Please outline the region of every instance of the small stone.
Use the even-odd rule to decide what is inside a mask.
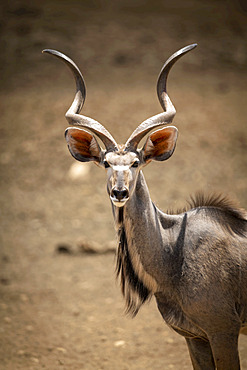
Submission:
[[[17,353],[18,356],[22,356],[26,355],[26,352],[23,350],[19,350]]]
[[[174,342],[174,339],[170,338],[167,338],[166,341],[166,343],[171,344],[175,343]]]
[[[59,244],[58,246],[57,244],[56,251],[57,253],[62,254],[68,254],[66,255],[71,254],[69,255],[73,254],[72,248],[68,245],[64,244]]]
[[[125,345],[125,341],[123,340],[118,340],[120,341],[115,341],[114,344],[115,347],[121,347]]]
[[[91,254],[101,254],[102,252],[101,248],[99,244],[95,242],[81,239],[78,243],[77,242],[79,249],[80,253]]]
[[[67,351],[65,348],[61,347],[57,347],[56,349],[57,351],[62,353],[66,353]]]
[[[31,361],[35,363],[39,363],[39,359],[35,357],[31,357]]]
[[[12,322],[11,318],[9,317],[4,317],[4,322],[9,324],[10,323]]]

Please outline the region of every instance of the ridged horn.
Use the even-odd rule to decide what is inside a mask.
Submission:
[[[75,125],[85,127],[93,132],[101,139],[105,146],[107,150],[114,150],[117,148],[117,144],[111,134],[106,130],[104,126],[95,120],[91,118],[79,114],[84,104],[85,99],[86,95],[86,89],[84,80],[82,75],[79,69],[75,63],[67,56],[60,52],[52,49],[46,49],[41,52],[48,53],[55,56],[65,62],[68,66],[72,72],[75,79],[76,85],[76,92],[75,97],[70,107],[66,113],[65,116],[70,125]]]
[[[133,132],[127,141],[125,145],[125,150],[136,149],[139,143],[144,136],[154,128],[163,125],[171,123],[176,113],[175,107],[173,105],[168,95],[167,90],[167,79],[169,72],[176,61],[185,54],[195,48],[198,44],[191,44],[181,49],[176,52],[167,60],[162,68],[158,78],[157,85],[157,95],[164,112],[151,117],[147,119],[138,126]]]

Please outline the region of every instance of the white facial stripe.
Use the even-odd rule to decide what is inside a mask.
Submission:
[[[112,169],[115,171],[125,171],[129,170],[129,166],[127,165],[112,165]]]

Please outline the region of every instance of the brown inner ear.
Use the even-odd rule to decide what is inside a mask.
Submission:
[[[86,157],[90,157],[91,155],[90,151],[89,150],[92,138],[92,137],[93,136],[86,132],[82,133],[84,134],[82,135],[77,132],[77,130],[72,130],[71,129],[70,134],[72,140],[71,144],[75,150],[77,150],[82,156]]]
[[[81,129],[77,129],[69,128],[66,132],[66,139],[68,143],[69,149],[72,155],[77,159],[81,161],[99,161],[101,151],[99,146],[95,138],[89,133]]]
[[[152,155],[155,157],[161,156],[165,152],[167,152],[173,149],[174,142],[173,139],[174,131],[167,128],[163,130],[159,130],[150,135],[150,140],[152,141],[153,147],[153,151]]]
[[[169,138],[170,134],[167,132],[162,133],[160,132],[154,132],[150,137],[154,147],[153,149],[153,153],[152,153],[154,157],[157,157],[163,154],[164,152],[168,151],[171,143],[169,143],[167,139]]]
[[[177,135],[177,129],[172,126],[171,127],[167,127],[163,129],[158,130],[152,133],[148,138],[144,146],[144,157],[147,163],[151,160],[157,160],[162,161],[168,159],[172,154],[175,148],[176,141]]]

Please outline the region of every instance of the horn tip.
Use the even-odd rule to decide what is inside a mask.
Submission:
[[[51,49],[44,49],[43,48],[42,53],[46,53],[54,55],[57,55],[57,57],[60,53],[58,51]]]
[[[198,46],[198,44],[196,43],[192,43],[194,44],[191,44],[187,46],[186,46],[178,51],[177,53],[180,54],[181,52],[181,55],[186,53],[192,50]]]
[[[196,43],[194,43],[190,45],[189,46],[191,50],[197,47],[199,45]]]

